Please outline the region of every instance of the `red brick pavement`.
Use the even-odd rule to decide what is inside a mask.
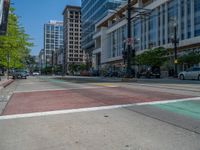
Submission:
[[[174,99],[187,98],[191,96],[167,93],[155,91],[154,92],[146,90],[142,90],[138,89],[136,90],[117,87],[113,88],[107,87],[105,88],[83,89],[66,90],[52,91],[31,92],[21,93],[17,93],[13,94],[2,115],[19,114],[38,112],[50,111],[59,110],[70,109],[83,108],[103,106],[114,105],[124,104],[128,104],[140,102],[145,102],[165,100]]]

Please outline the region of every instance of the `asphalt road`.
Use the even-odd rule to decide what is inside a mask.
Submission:
[[[0,150],[42,150],[46,149],[51,150],[119,150],[194,150],[200,150],[200,97],[200,87],[198,81],[156,80],[140,80],[128,82],[120,82],[112,80],[95,78],[93,79],[85,79],[71,78],[61,80],[53,78],[41,77],[31,77],[26,80],[18,80],[7,88],[8,94],[12,91],[13,93],[0,117]]]

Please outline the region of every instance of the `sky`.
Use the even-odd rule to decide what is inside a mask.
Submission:
[[[31,53],[33,55],[38,55],[40,50],[43,48],[43,25],[51,20],[54,20],[63,21],[63,18],[62,13],[66,5],[73,5],[80,6],[81,4],[81,0],[11,0],[12,6],[16,9],[15,12],[16,15],[19,16],[19,21],[21,25],[26,28],[25,29],[26,33],[30,35],[30,36],[33,40],[31,41],[34,43],[34,47],[32,48]]]

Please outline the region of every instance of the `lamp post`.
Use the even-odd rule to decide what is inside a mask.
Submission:
[[[131,9],[132,11],[131,4],[131,0],[128,0],[127,13],[127,64],[126,73],[127,77],[130,77],[131,73],[131,66],[130,59],[131,47],[132,49],[131,44],[132,40],[131,35]]]
[[[177,37],[177,26],[176,22],[173,24],[174,34],[171,40],[172,40],[172,42],[174,45],[174,77],[177,77],[177,66],[178,62],[177,57],[177,44],[179,43],[179,39]]]
[[[62,49],[62,76],[64,77],[66,74],[66,51],[64,47]]]
[[[52,61],[52,63],[51,61],[52,65],[51,68],[52,66],[51,70],[52,68],[52,76],[54,73],[54,50],[52,50],[52,57],[51,55],[52,59],[51,57]]]
[[[9,79],[10,69],[10,49],[7,54],[7,79]]]

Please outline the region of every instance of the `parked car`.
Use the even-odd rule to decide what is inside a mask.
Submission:
[[[13,78],[13,79],[17,79],[21,78],[22,80],[22,78],[27,79],[27,72],[22,70],[14,70],[11,74]]]
[[[153,77],[158,78],[160,78],[161,74],[160,72],[160,68],[158,67],[154,67],[156,66],[152,67],[148,67],[147,69],[144,69],[137,73],[137,78],[139,78],[143,76],[144,77],[149,78]]]
[[[110,70],[105,72],[104,77],[118,77],[118,73],[119,72]]]
[[[37,76],[41,74],[38,72],[33,72],[32,74],[33,76]]]
[[[190,68],[185,71],[179,73],[178,75],[179,79],[183,80],[186,79],[195,79],[200,80],[200,67],[192,67]]]
[[[91,70],[90,73],[91,76],[99,76],[99,70]]]
[[[27,76],[29,76],[31,74],[27,71],[25,71]]]

